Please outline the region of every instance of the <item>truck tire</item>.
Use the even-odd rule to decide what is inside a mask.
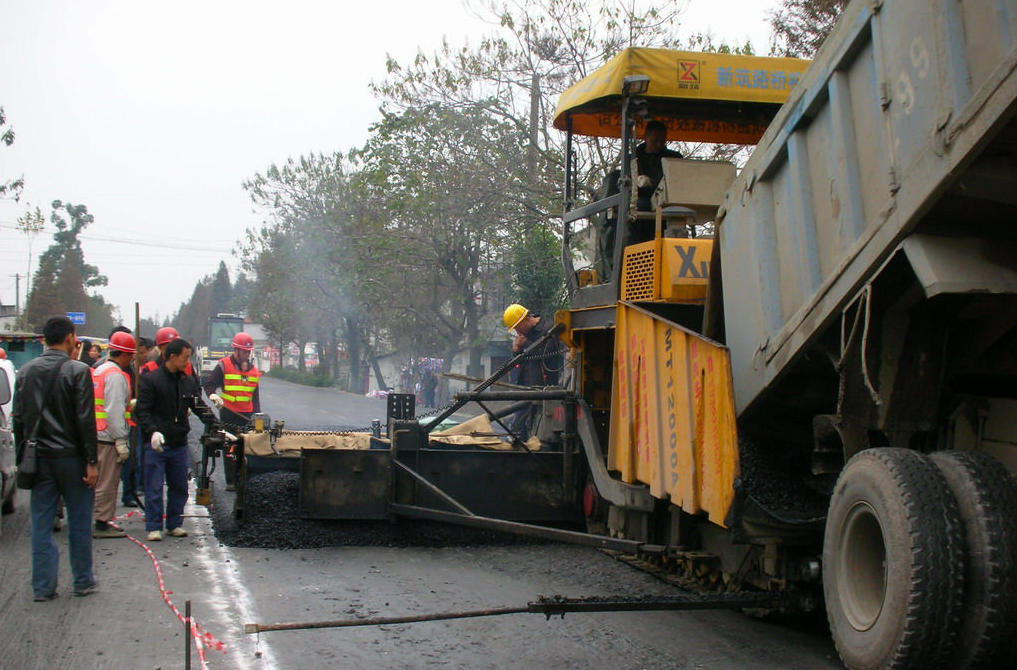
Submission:
[[[963,608],[957,642],[951,666],[960,670],[992,670],[1014,667],[1015,639],[1017,635],[1017,484],[1003,465],[985,454],[952,451],[933,454],[932,460],[940,469],[957,501],[963,526],[966,561]]]
[[[907,449],[879,448],[862,451],[851,459],[841,473],[831,499],[825,533],[823,555],[823,584],[830,630],[840,656],[849,670],[934,670],[948,667],[960,617],[964,570],[962,532],[957,503],[938,468],[924,455]]]

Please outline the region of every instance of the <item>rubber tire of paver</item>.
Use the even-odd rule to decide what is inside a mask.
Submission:
[[[951,451],[934,453],[931,458],[944,476],[958,504],[964,531],[966,567],[962,618],[951,667],[961,670],[994,670],[1014,667],[1017,635],[1017,483],[1001,463],[988,455],[979,453]]]
[[[823,560],[823,583],[828,619],[836,648],[849,670],[945,670],[959,625],[964,569],[962,533],[957,503],[947,486],[945,478],[927,456],[907,449],[879,448],[858,452],[843,469],[831,498],[824,539]]]
[[[17,489],[13,488],[9,497],[10,498],[5,499],[0,507],[0,513],[5,514],[10,514],[15,513]]]

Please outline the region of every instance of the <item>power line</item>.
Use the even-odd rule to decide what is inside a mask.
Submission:
[[[98,241],[136,246],[152,247],[157,248],[220,253],[227,254],[232,253],[232,249],[227,249],[216,247],[206,247],[163,242],[140,240],[132,240],[124,238],[100,236],[81,234],[78,238],[87,241]],[[17,226],[12,225],[0,224],[0,228],[18,230]],[[42,232],[52,232],[44,229]]]

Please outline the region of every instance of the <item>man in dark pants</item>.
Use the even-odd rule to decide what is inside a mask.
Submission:
[[[200,398],[200,390],[193,376],[185,372],[191,355],[191,347],[187,341],[177,338],[165,346],[163,363],[156,370],[139,376],[139,389],[136,410],[137,420],[144,437],[144,464],[145,504],[147,539],[151,541],[162,541],[163,517],[163,486],[167,489],[165,528],[167,536],[184,537],[188,534],[182,527],[183,511],[188,492],[187,475],[189,460],[187,438],[190,430],[189,409],[205,424],[215,422],[215,416]]]
[[[203,387],[208,397],[219,409],[219,420],[231,432],[241,431],[252,422],[253,415],[261,412],[259,388],[260,372],[256,367],[252,359],[254,344],[251,334],[239,332],[232,339],[233,354],[219,360]],[[238,466],[236,449],[231,449],[224,458],[224,476],[228,490],[235,490],[235,483]]]
[[[133,418],[133,402],[132,404],[132,418],[130,422],[130,447],[132,456],[124,463],[121,473],[121,481],[122,487],[121,500],[122,504],[128,507],[138,507],[134,496],[143,493],[143,480],[141,467],[142,447],[140,430]],[[140,365],[147,362],[149,354],[155,346],[153,341],[140,336],[137,341],[137,351],[129,371],[132,383],[132,401],[136,401],[137,391],[137,382]]]
[[[77,343],[74,326],[66,316],[48,319],[43,329],[46,349],[42,355],[24,365],[20,370],[12,410],[13,428],[21,462],[24,443],[34,435],[37,446],[37,470],[31,492],[33,587],[35,601],[42,602],[56,597],[59,566],[59,552],[52,535],[59,501],[62,497],[67,509],[69,554],[75,595],[86,596],[97,588],[92,569],[92,517],[94,502],[94,489],[98,477],[96,416],[91,372],[86,364],[69,358]]]

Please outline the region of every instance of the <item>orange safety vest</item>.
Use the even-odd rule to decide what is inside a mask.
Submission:
[[[95,407],[96,425],[97,431],[104,431],[107,427],[107,418],[108,414],[105,405],[105,387],[107,377],[112,374],[119,373],[123,375],[127,382],[128,388],[128,405],[125,406],[124,415],[125,420],[129,423],[131,422],[131,415],[129,409],[129,401],[131,394],[131,383],[130,376],[118,366],[110,366],[101,371],[95,369],[91,369],[95,401]]]
[[[220,360],[224,371],[223,391],[220,396],[223,400],[225,408],[235,413],[242,414],[249,414],[254,411],[253,400],[253,395],[258,385],[261,374],[253,364],[250,370],[243,372],[234,364],[231,355]]]

